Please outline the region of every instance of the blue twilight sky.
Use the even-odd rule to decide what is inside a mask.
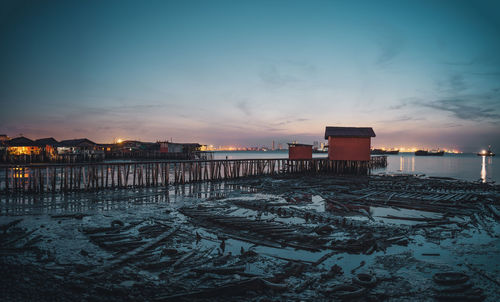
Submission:
[[[57,139],[87,137],[98,142],[110,142],[117,138],[149,140],[195,141],[207,144],[270,145],[272,140],[283,142],[297,140],[306,143],[322,139],[325,125],[354,126],[372,126],[377,134],[373,142],[375,146],[415,146],[459,148],[466,151],[475,151],[489,144],[500,149],[500,1],[291,1],[69,1],[32,1],[14,0],[0,3],[0,132],[12,136],[23,135],[34,138],[53,136]]]

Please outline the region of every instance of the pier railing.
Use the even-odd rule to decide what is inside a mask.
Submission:
[[[34,193],[84,191],[93,191],[111,188],[124,188],[157,187],[203,181],[215,181],[262,175],[273,175],[318,173],[368,175],[372,168],[383,167],[387,165],[387,158],[383,156],[377,156],[368,161],[334,161],[323,158],[304,160],[274,159],[201,160],[181,161],[156,161],[70,164],[52,164],[8,165],[0,166],[0,192],[8,194],[13,193]]]

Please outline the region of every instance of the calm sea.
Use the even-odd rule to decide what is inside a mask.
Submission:
[[[416,156],[412,153],[401,153],[398,155],[388,155],[388,167],[384,169],[376,169],[374,173],[384,172],[389,173],[424,174],[428,176],[449,177],[472,181],[490,181],[500,182],[500,162],[495,164],[496,157],[481,157],[474,154],[446,154],[443,156]],[[288,154],[287,151],[269,151],[265,152],[251,151],[233,151],[229,152],[214,152],[214,159],[230,159],[275,158],[287,158]],[[326,157],[325,153],[314,153],[313,157]]]

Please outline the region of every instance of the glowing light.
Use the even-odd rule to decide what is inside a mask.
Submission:
[[[11,155],[23,155],[40,154],[40,148],[38,147],[26,146],[28,147],[22,146],[15,146],[13,147],[8,147],[8,150]]]
[[[380,149],[384,151],[398,151],[402,153],[413,153],[419,150],[442,150],[447,153],[458,154],[462,153],[461,151],[457,149],[439,148],[431,148],[427,146],[402,146],[396,147],[392,146],[374,146],[373,149]]]
[[[118,137],[117,142],[119,144],[123,142],[123,139],[119,138]]]

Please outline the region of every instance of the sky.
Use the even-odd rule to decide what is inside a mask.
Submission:
[[[38,1],[0,1],[0,132],[13,137],[23,135],[32,138],[53,137],[59,140],[86,137],[97,142],[112,142],[118,138],[148,141],[167,140],[219,145],[255,146],[295,140],[305,143],[323,140],[325,126],[373,127],[378,136],[371,141],[374,146],[418,146],[432,148],[455,148],[465,151],[478,151],[490,144],[500,149],[500,1],[403,1],[276,1],[148,1]]]

